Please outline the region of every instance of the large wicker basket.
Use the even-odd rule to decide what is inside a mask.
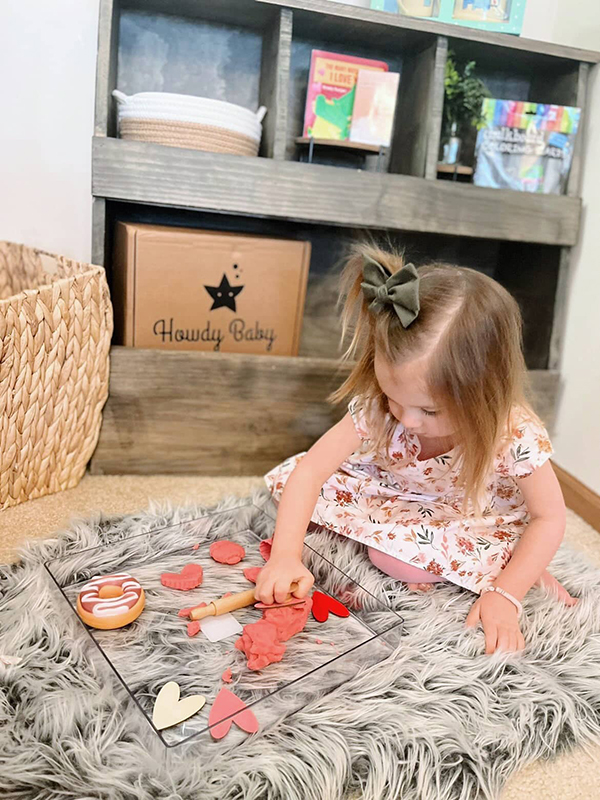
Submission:
[[[28,500],[76,486],[97,443],[101,419],[101,411],[108,394],[109,352],[113,321],[107,283],[103,269],[11,243],[0,242],[0,510]]]

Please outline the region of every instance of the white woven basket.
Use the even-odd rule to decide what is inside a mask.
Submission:
[[[227,152],[246,155],[257,155],[262,133],[261,121],[266,110],[263,106],[255,113],[237,105],[213,99],[168,93],[144,92],[129,96],[115,89],[113,95],[118,101],[119,130],[121,138],[155,142],[172,146],[186,147],[217,152]]]

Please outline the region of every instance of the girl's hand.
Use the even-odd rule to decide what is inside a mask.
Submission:
[[[298,583],[298,588],[293,592],[293,596],[300,599],[306,596],[314,582],[314,577],[299,559],[278,558],[272,556],[261,570],[257,578],[255,594],[257,600],[266,604],[283,603],[287,599],[292,584]]]
[[[522,650],[525,645],[524,638],[519,627],[517,610],[509,600],[496,592],[487,592],[477,599],[471,609],[466,619],[466,627],[474,627],[480,619],[485,635],[486,648],[485,653],[490,654],[499,649],[506,651],[513,651]]]

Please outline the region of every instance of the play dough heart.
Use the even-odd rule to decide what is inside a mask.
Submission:
[[[161,584],[166,587],[183,591],[188,591],[201,585],[203,578],[203,570],[201,566],[196,564],[190,563],[183,567],[180,573],[163,573],[161,576]]]
[[[154,705],[152,721],[157,730],[161,730],[184,721],[203,708],[207,699],[201,695],[194,695],[180,700],[180,687],[176,682],[172,681],[167,683],[161,688]]]
[[[209,713],[209,723],[211,736],[215,739],[222,739],[229,731],[233,722],[245,732],[252,733],[258,732],[259,727],[258,722],[252,710],[247,707],[245,703],[227,688],[223,687],[217,696]]]
[[[318,591],[314,591],[312,597],[313,602],[312,611],[315,620],[321,623],[327,620],[330,612],[339,617],[348,617],[351,613],[344,605],[337,600],[325,594]]]

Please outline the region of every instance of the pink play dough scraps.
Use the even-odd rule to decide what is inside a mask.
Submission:
[[[222,674],[222,678],[223,682],[228,683],[228,684],[232,682],[232,670],[228,667]]]
[[[218,563],[233,565],[241,561],[245,556],[245,550],[241,545],[227,540],[215,542],[210,546],[209,552],[211,557]]]
[[[265,609],[261,620],[244,626],[242,636],[235,642],[235,647],[245,653],[249,669],[259,670],[271,663],[280,661],[285,653],[286,647],[283,643],[299,632],[303,630],[308,619],[312,605],[312,599],[308,596],[302,604],[285,607]]]
[[[273,538],[261,541],[259,545],[259,551],[264,560],[268,561],[270,557],[273,543]]]
[[[244,577],[249,581],[256,584],[258,574],[261,570],[261,567],[250,567],[243,570]]]

